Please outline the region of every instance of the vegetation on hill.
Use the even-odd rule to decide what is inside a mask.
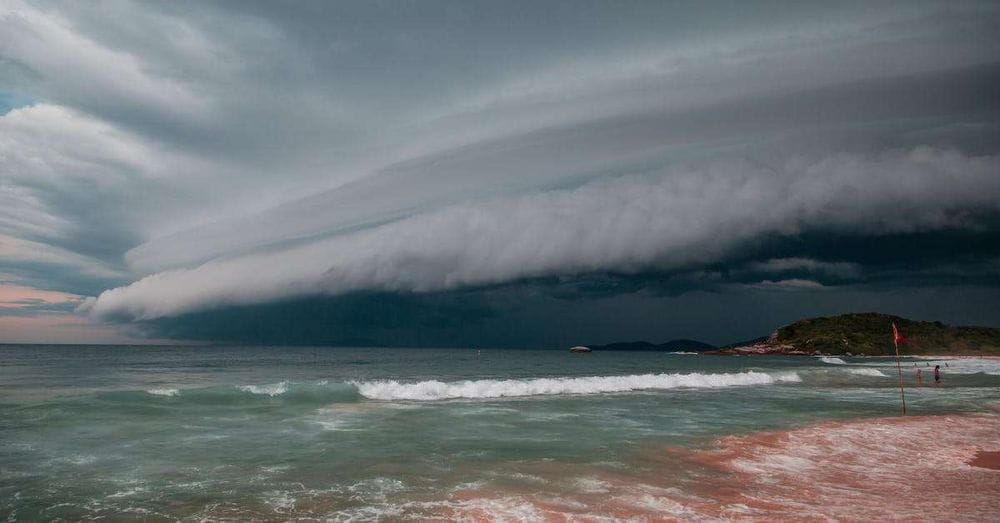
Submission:
[[[901,354],[933,354],[937,355],[988,354],[1000,355],[1000,329],[981,327],[949,326],[939,322],[916,321],[890,315],[875,313],[856,313],[836,316],[805,319],[779,328],[768,340],[767,344],[792,346],[796,349],[807,352],[817,351],[828,354],[845,354],[888,355],[894,353],[891,323],[896,322],[900,332],[911,342],[900,347]]]
[[[951,326],[938,322],[916,321],[891,315],[876,313],[853,313],[835,316],[804,319],[781,327],[770,336],[727,345],[717,348],[709,344],[693,340],[682,339],[656,344],[644,341],[624,342],[588,346],[595,351],[678,351],[703,352],[711,354],[765,354],[894,355],[892,323],[897,323],[900,333],[910,341],[899,348],[902,355],[924,354],[937,355],[1000,355],[1000,329],[968,326]]]

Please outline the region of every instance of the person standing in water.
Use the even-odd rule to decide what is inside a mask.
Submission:
[[[934,380],[936,385],[939,385],[941,382],[940,365],[936,365],[934,368]]]
[[[918,384],[918,385],[922,385],[922,369],[918,368],[916,370],[916,380]]]

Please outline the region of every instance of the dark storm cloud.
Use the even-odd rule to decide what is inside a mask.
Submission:
[[[511,345],[559,338],[559,318],[601,315],[597,308],[617,306],[651,322],[641,307],[689,306],[707,318],[723,309],[702,295],[731,297],[734,311],[752,307],[751,296],[777,296],[798,303],[807,295],[834,308],[856,294],[861,303],[880,303],[874,292],[952,287],[972,294],[997,286],[995,238],[1000,216],[1000,69],[1000,9],[992,2],[814,3],[679,2],[529,2],[345,3],[205,2],[76,4],[14,1],[0,7],[0,91],[6,108],[0,121],[0,277],[28,285],[61,286],[95,296],[82,308],[96,318],[137,321],[154,331],[180,337],[235,339],[230,325],[273,325],[260,342],[276,343],[297,314],[307,316],[293,342],[382,339],[381,344],[440,343],[482,335]],[[549,334],[517,337],[504,333],[502,317]],[[377,309],[415,324],[366,325]],[[642,330],[641,324],[623,318],[605,327]],[[456,324],[434,324],[449,314],[465,320]],[[363,318],[347,314],[350,307],[374,311]],[[555,319],[551,329],[527,315]],[[507,306],[516,294],[530,307]],[[461,316],[465,307],[490,313]]]
[[[674,338],[693,338],[720,345],[767,335],[780,325],[805,317],[874,310],[920,319],[933,319],[955,324],[988,324],[995,321],[990,309],[995,302],[995,287],[957,286],[953,285],[875,290],[850,286],[823,289],[733,288],[710,291],[692,289],[672,296],[642,290],[603,296],[554,296],[548,287],[513,285],[487,291],[409,294],[388,293],[318,297],[256,305],[230,307],[133,324],[150,336],[208,340],[226,343],[421,347],[524,347],[547,348],[642,339],[660,343]]]

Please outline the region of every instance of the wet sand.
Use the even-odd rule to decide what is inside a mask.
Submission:
[[[968,462],[968,464],[978,467],[1000,470],[1000,451],[979,451],[973,459]]]
[[[648,449],[624,467],[599,467],[551,462],[521,463],[507,472],[532,479],[517,486],[472,488],[454,492],[448,502],[438,506],[432,517],[486,521],[505,518],[557,521],[596,521],[608,518],[661,521],[710,519],[778,521],[877,521],[895,519],[916,520],[995,521],[1000,511],[1000,415],[985,414],[914,417],[828,422],[792,430],[719,438],[711,448],[693,450],[685,448]]]

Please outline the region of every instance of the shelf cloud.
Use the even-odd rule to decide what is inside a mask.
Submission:
[[[680,6],[657,2],[553,4],[465,2],[419,5],[357,3],[278,5],[268,2],[100,2],[91,6],[14,0],[0,9],[0,283],[87,296],[75,313],[131,332],[212,338],[194,325],[217,313],[254,308],[261,321],[284,322],[305,303],[396,303],[413,317],[438,318],[429,310],[478,310],[481,321],[514,321],[517,299],[542,317],[570,306],[600,318],[599,302],[635,312],[650,301],[703,312],[704,324],[725,309],[737,317],[754,307],[744,297],[787,289],[837,310],[845,293],[918,292],[931,287],[982,297],[1000,285],[995,243],[1000,223],[1000,9],[994,2],[798,3],[789,7],[716,1]],[[335,316],[316,319],[364,338],[356,318],[338,307]],[[701,292],[727,297],[733,308],[705,304]],[[390,336],[398,344],[426,325],[405,323],[410,331]],[[624,316],[607,331],[637,328]]]

